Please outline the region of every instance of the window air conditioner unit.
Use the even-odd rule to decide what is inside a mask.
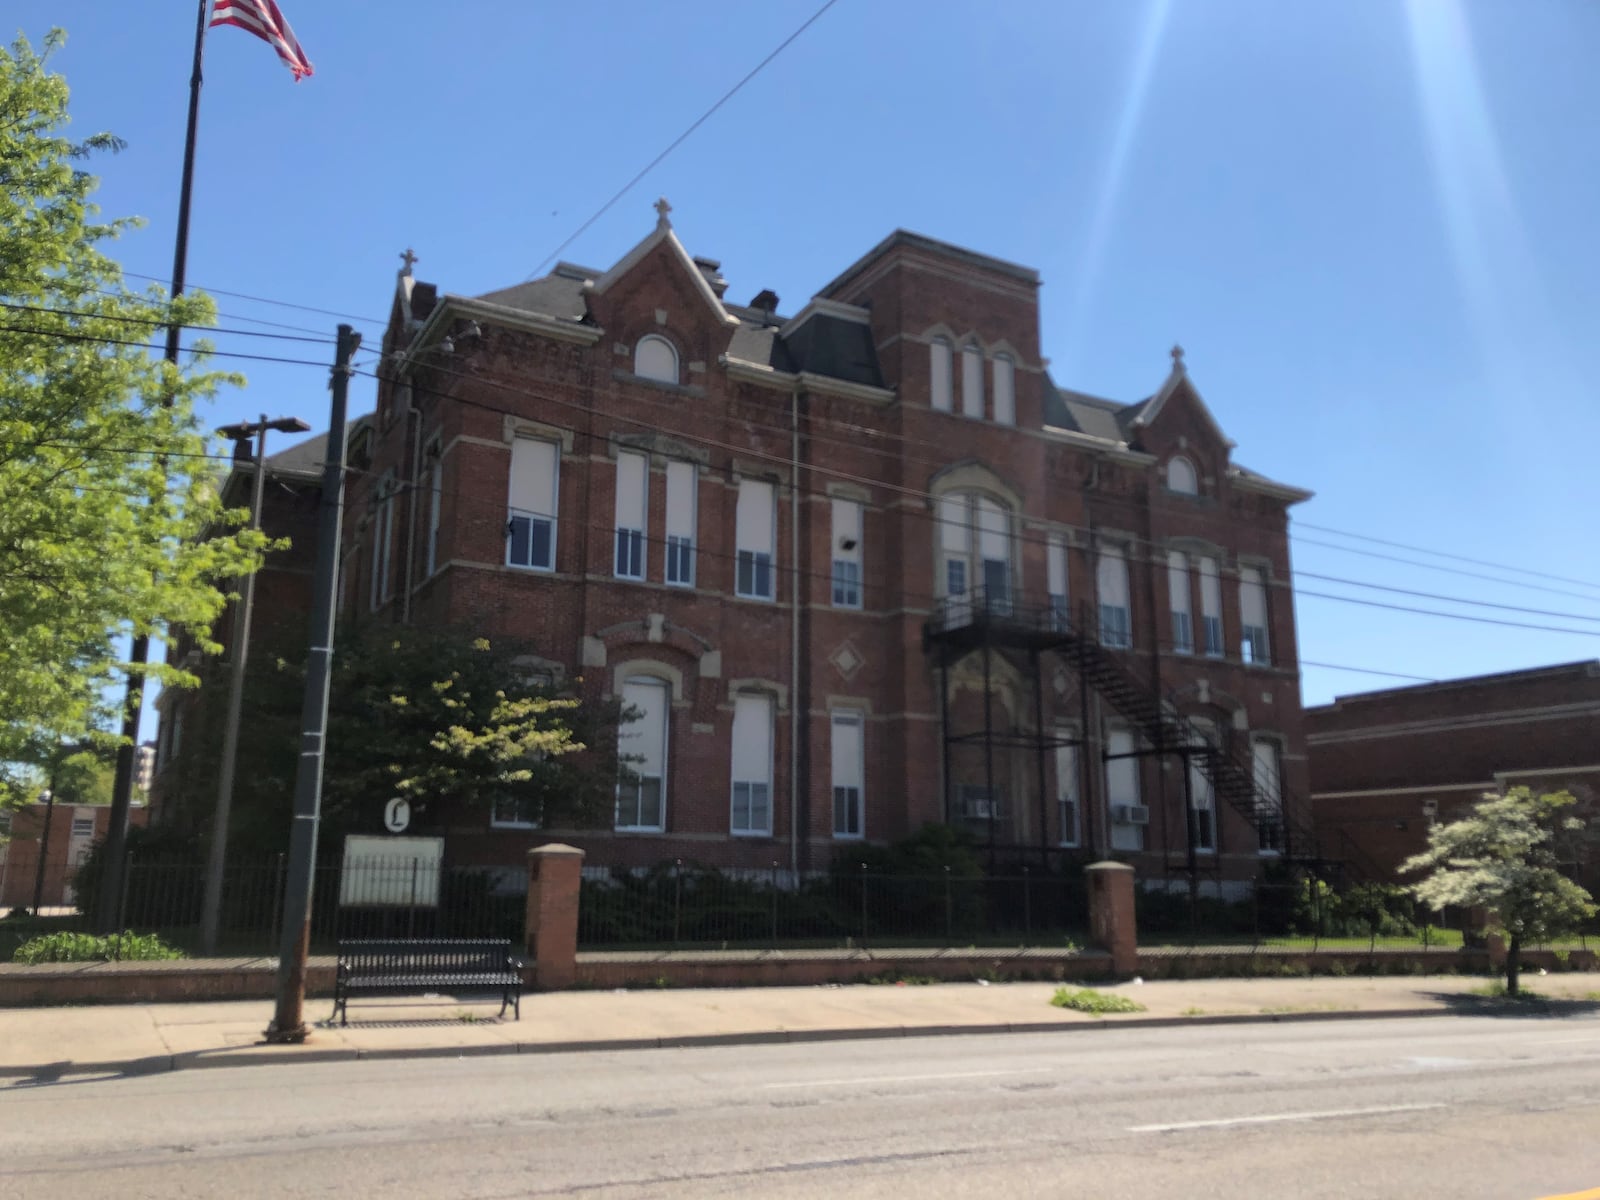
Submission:
[[[999,817],[999,808],[992,799],[985,797],[967,797],[964,802],[964,814],[967,819],[978,819],[985,820]]]
[[[1150,810],[1148,806],[1120,804],[1113,806],[1113,821],[1120,824],[1147,826],[1150,820]]]

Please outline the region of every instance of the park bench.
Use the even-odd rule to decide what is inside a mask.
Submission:
[[[338,947],[333,1014],[346,1026],[348,1001],[352,996],[386,993],[414,993],[426,991],[498,991],[502,997],[501,1017],[509,1005],[519,1020],[523,962],[512,956],[510,939],[384,939],[341,942]]]

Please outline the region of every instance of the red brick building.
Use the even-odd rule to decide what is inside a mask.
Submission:
[[[1570,790],[1588,807],[1600,803],[1600,661],[1595,660],[1338,697],[1333,703],[1305,710],[1315,824],[1324,847],[1336,855],[1351,848],[1385,876],[1392,876],[1400,862],[1425,848],[1430,822],[1451,820],[1486,793],[1523,784],[1538,791]]]
[[[536,829],[538,815],[511,799],[491,813],[443,812],[433,818],[456,862],[517,862],[530,843],[556,836],[587,848],[592,864],[645,865],[676,857],[730,867],[818,869],[851,840],[894,840],[941,819],[967,826],[998,854],[1066,852],[1130,858],[1145,875],[1251,876],[1264,856],[1312,854],[1287,541],[1288,509],[1309,494],[1241,468],[1176,351],[1154,395],[1126,405],[1057,388],[1039,346],[1038,275],[1032,270],[903,231],[888,236],[788,317],[771,291],[731,304],[717,262],[688,254],[661,206],[657,228],[607,271],[560,263],[549,276],[478,297],[452,296],[402,270],[386,336],[375,417],[354,442],[341,601],[346,617],[393,622],[464,622],[541,646],[534,670],[586,697],[621,696],[640,714],[623,739],[631,759],[611,831]]]
[[[263,494],[261,528],[270,539],[287,539],[287,544],[269,553],[257,574],[251,643],[258,650],[269,647],[274,636],[302,637],[308,625],[326,436],[314,436],[267,457],[267,479]],[[194,689],[163,688],[154,701],[160,718],[151,763],[148,789],[153,821],[166,820],[173,786],[171,768],[183,752],[197,706],[225,704],[226,689],[213,696]],[[235,461],[221,484],[222,500],[227,507],[248,509],[252,498],[253,442],[236,443]],[[190,638],[181,635],[167,646],[168,660],[194,669],[202,659]],[[238,605],[230,604],[216,623],[212,636],[224,647],[224,663],[233,644]],[[215,808],[215,794],[183,799],[208,814]],[[352,424],[352,434],[364,427],[361,421]]]
[[[9,840],[0,846],[0,911],[21,907],[32,908],[37,887],[41,907],[72,906],[76,900],[72,881],[93,844],[104,838],[109,826],[110,807],[106,805],[37,802],[0,815],[9,826]],[[143,827],[150,813],[144,805],[136,802],[130,810],[130,825]]]

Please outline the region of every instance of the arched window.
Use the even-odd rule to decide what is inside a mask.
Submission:
[[[962,415],[981,420],[984,415],[983,370],[983,351],[976,342],[969,342],[962,349]]]
[[[678,356],[676,350],[669,341],[657,335],[647,335],[639,340],[635,349],[634,374],[640,377],[657,381],[675,384],[680,382]]]
[[[1189,459],[1180,455],[1169,460],[1166,469],[1166,486],[1172,492],[1189,495],[1198,495],[1198,481],[1195,469]]]
[[[952,411],[952,360],[953,354],[951,342],[943,336],[937,336],[930,342],[930,402],[932,409],[947,412]]]
[[[993,397],[994,419],[998,424],[1015,425],[1014,368],[1014,363],[1009,355],[1002,353],[994,356],[992,369],[993,377]]]
[[[970,492],[952,492],[939,499],[940,549],[939,593],[950,599],[971,595],[975,606],[1001,612],[1009,612],[1012,580],[1011,555],[1011,509],[988,496]]]

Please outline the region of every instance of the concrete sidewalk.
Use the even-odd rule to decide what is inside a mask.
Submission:
[[[700,989],[528,994],[522,1000],[522,1020],[497,1020],[498,1003],[440,997],[354,1002],[349,1027],[318,1025],[304,1046],[266,1046],[260,1039],[273,1007],[261,1000],[0,1010],[0,1077],[17,1086],[73,1075],[134,1073],[268,1063],[602,1050],[973,1033],[1080,1031],[1126,1024],[1188,1024],[1428,1015],[1507,1009],[1472,993],[1487,982],[1481,977],[1428,977],[1183,980],[1109,985],[1098,990],[1124,995],[1146,1006],[1144,1013],[1095,1017],[1049,1005],[1056,985],[1044,983],[819,986],[790,988]],[[1600,1014],[1600,974],[1527,975],[1526,986],[1556,1004],[1516,1006],[1516,1011]],[[307,1002],[307,1017],[321,1022],[332,1005],[324,999]]]

